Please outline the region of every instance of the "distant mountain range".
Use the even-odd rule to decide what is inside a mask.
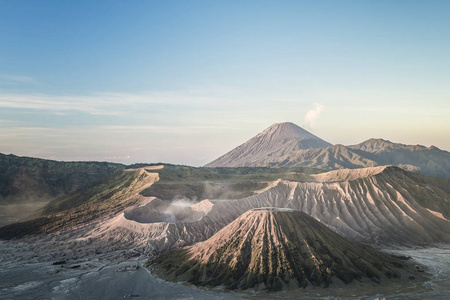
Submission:
[[[352,169],[388,165],[396,165],[404,169],[429,175],[450,179],[450,153],[433,146],[429,147],[418,145],[407,145],[396,143],[381,139],[371,139],[356,145],[346,146],[338,144],[332,145],[291,122],[274,124],[248,141],[215,160],[205,165],[207,167],[307,167],[331,170],[348,168]]]

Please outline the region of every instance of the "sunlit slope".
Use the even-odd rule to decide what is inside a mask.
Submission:
[[[279,178],[294,180],[303,180],[310,178],[311,174],[319,174],[320,170],[305,168],[286,168],[282,169],[266,168],[198,168],[183,166],[165,165],[163,169],[152,171],[158,173],[159,180],[139,194],[146,196],[139,205],[129,207],[120,214],[96,227],[89,233],[89,237],[122,243],[145,245],[146,249],[142,251],[156,252],[206,239],[223,227],[224,223],[209,220],[207,215],[213,205],[208,199],[214,198],[225,199],[239,199],[256,194],[273,186],[275,181]]]
[[[249,288],[275,290],[303,287],[310,285],[327,287],[336,277],[347,284],[356,279],[360,280],[367,278],[377,282],[384,279],[397,278],[401,276],[403,264],[400,260],[373,250],[341,237],[316,220],[302,212],[283,209],[264,208],[248,211],[207,240],[189,247],[171,250],[163,254],[154,261],[153,267],[157,273],[173,281],[187,281],[198,285],[217,286],[221,285],[231,289],[245,289]]]
[[[18,238],[30,234],[46,233],[55,232],[59,230],[70,230],[77,226],[82,226],[91,221],[99,220],[105,216],[113,216],[127,207],[135,204],[141,201],[143,197],[139,193],[153,183],[158,180],[158,174],[141,168],[140,169],[119,171],[102,184],[97,185],[92,188],[71,194],[65,197],[55,199],[42,209],[35,219],[19,223],[13,224],[0,228],[0,237],[5,239]]]
[[[128,215],[130,219],[141,224],[156,249],[165,249],[176,246],[188,245],[206,239],[247,211],[255,208],[268,207],[289,208],[305,212],[338,233],[349,238],[368,243],[382,245],[425,245],[442,242],[446,243],[450,242],[450,193],[448,181],[405,171],[397,167],[377,167],[353,170],[340,170],[314,175],[308,175],[308,179],[301,182],[278,180],[269,185],[264,191],[242,199],[228,200],[204,200],[189,207],[160,211],[158,202],[148,203],[145,209],[150,217],[146,219],[141,215],[144,209],[135,215],[132,208]],[[195,216],[196,220],[191,219],[193,209],[197,212]],[[172,213],[171,218],[167,218],[166,212]]]
[[[260,194],[236,201],[215,201],[209,216],[224,223],[228,222],[247,210],[254,208],[271,206],[292,208],[307,213],[341,234],[358,240],[386,244],[394,243],[405,244],[423,244],[435,242],[450,242],[450,193],[448,181],[423,175],[408,172],[396,167],[377,167],[361,169],[333,171],[313,176],[314,182],[298,182],[280,181],[278,185]],[[229,215],[224,214],[227,210]]]

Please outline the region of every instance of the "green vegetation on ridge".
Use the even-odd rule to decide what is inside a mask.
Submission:
[[[124,169],[125,165],[105,162],[63,162],[34,158],[0,154],[0,226],[8,224],[19,219],[23,218],[32,213],[56,197],[60,197],[76,191],[91,187],[101,182],[118,170]]]
[[[305,168],[202,168],[164,164],[164,168],[147,171],[137,168],[149,165],[136,164],[131,166],[134,171],[117,171],[112,176],[93,186],[86,188],[55,198],[26,221],[10,225],[0,228],[0,238],[18,238],[31,234],[48,233],[82,224],[100,217],[108,213],[113,214],[135,203],[128,198],[139,193],[143,196],[156,197],[166,201],[180,199],[198,200],[224,197],[229,198],[241,198],[252,195],[254,191],[267,187],[267,182],[281,178],[291,180],[298,180],[307,178],[309,174],[321,173],[320,170]],[[159,174],[159,180],[155,182],[156,178],[147,178],[150,173],[155,173]]]
[[[86,187],[91,186],[99,182],[112,175],[115,171],[125,169],[125,165],[105,162],[62,162],[42,159],[0,154],[0,203],[4,203],[20,201],[29,201],[35,199],[49,199],[63,194],[67,194]]]
[[[136,204],[139,200],[137,196],[141,190],[145,188],[157,179],[145,170],[137,170],[135,171],[117,171],[112,177],[100,184],[88,189],[73,193],[67,196],[53,200],[46,206],[42,210],[34,219],[19,223],[8,225],[0,228],[0,238],[6,239],[19,238],[27,235],[34,234],[48,233],[75,227],[100,218],[107,215],[113,215],[123,210],[130,205]]]
[[[267,182],[273,181],[281,178],[286,180],[297,181],[307,180],[309,174],[317,174],[323,172],[322,170],[298,167],[294,168],[243,167],[231,168],[224,167],[214,168],[199,168],[186,166],[166,165],[163,169],[153,171],[159,173],[160,180],[141,193],[143,196],[154,196],[164,200],[171,200],[179,198],[194,200],[219,198],[226,197],[229,199],[243,198],[254,194],[254,191],[262,189],[267,186]]]

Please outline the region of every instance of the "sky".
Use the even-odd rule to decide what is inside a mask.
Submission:
[[[128,164],[139,162],[165,162],[198,166],[203,165],[241,144],[274,123],[291,121],[332,144],[354,145],[373,137],[408,144],[434,145],[446,151],[450,148],[450,1],[222,1],[50,1],[0,0],[0,153],[60,160],[83,160],[110,161]]]

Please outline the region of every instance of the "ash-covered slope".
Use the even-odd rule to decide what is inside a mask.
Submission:
[[[289,208],[304,212],[318,220],[334,231],[350,239],[376,245],[429,245],[435,243],[450,243],[450,181],[405,171],[397,167],[383,167],[338,170],[314,175],[306,175],[299,181],[277,180],[269,184],[267,188],[252,196],[241,199],[204,200],[189,207],[177,207],[173,204],[168,205],[155,198],[140,208],[132,208],[125,213],[118,216],[115,221],[96,232],[106,239],[113,238],[119,240],[127,239],[132,234],[136,239],[147,240],[147,245],[157,252],[171,248],[188,245],[207,239],[247,211],[255,208],[268,207]]]
[[[282,180],[275,186],[262,193],[244,199],[223,201],[211,201],[215,204],[208,215],[211,219],[226,223],[232,220],[249,209],[269,206],[295,209],[307,213],[342,235],[356,240],[378,244],[385,244],[426,245],[431,243],[450,242],[450,194],[449,181],[405,171],[397,167],[392,166],[386,167],[379,167],[349,170],[337,170],[311,176],[310,182],[293,182]]]
[[[246,289],[250,288],[276,290],[291,288],[305,287],[310,284],[327,287],[336,277],[348,284],[355,279],[368,278],[377,282],[383,279],[400,277],[402,272],[402,264],[399,259],[380,253],[344,238],[335,233],[319,222],[304,213],[294,210],[270,208],[263,208],[248,211],[206,241],[185,248],[171,250],[163,254],[156,259],[153,266],[157,273],[173,281],[187,281],[198,285],[217,286],[222,285],[231,289]]]
[[[273,161],[277,161],[279,156],[301,149],[310,149],[323,148],[332,145],[325,141],[296,125],[292,123],[287,122],[274,124],[245,143],[232,150],[216,160],[205,165],[207,167],[226,167],[249,166],[261,166],[260,160],[273,156]]]

